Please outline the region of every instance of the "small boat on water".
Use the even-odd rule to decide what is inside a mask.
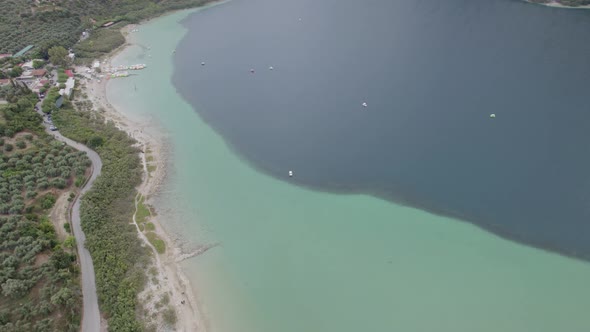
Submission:
[[[364,107],[368,107],[368,104],[365,102],[363,102],[362,105]]]
[[[251,74],[252,73],[255,73],[255,70],[254,69],[250,69]]]
[[[270,65],[269,70],[273,70],[274,68],[275,67],[271,66]]]
[[[201,62],[201,66],[204,66],[205,64],[205,62]]]
[[[496,116],[496,114],[492,113],[491,115],[490,113],[490,118],[495,118]]]
[[[289,173],[288,171],[289,177],[293,177],[293,171],[289,171]]]

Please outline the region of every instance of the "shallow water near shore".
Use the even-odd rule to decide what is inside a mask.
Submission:
[[[151,119],[166,135],[171,147],[168,181],[156,201],[159,218],[171,233],[194,245],[217,242],[222,244],[199,257],[185,261],[183,265],[209,320],[209,332],[384,331],[585,331],[590,329],[587,309],[590,305],[590,264],[507,241],[469,224],[363,195],[340,195],[311,191],[260,173],[241,160],[177,93],[172,83],[174,50],[186,31],[180,23],[191,11],[172,14],[141,25],[133,37],[135,43],[116,57],[114,64],[147,63],[148,68],[131,77],[108,82],[108,97],[118,110],[135,119]]]

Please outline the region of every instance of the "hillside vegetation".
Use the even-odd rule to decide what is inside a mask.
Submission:
[[[14,89],[10,93],[11,103],[1,107],[0,114],[0,331],[79,331],[81,294],[73,237],[69,236],[65,239],[59,239],[52,223],[47,216],[59,196],[82,184],[90,162],[84,153],[78,152],[45,134],[41,125],[41,117],[32,109],[38,98],[28,90]],[[64,230],[70,230],[67,223]]]
[[[136,315],[140,307],[137,298],[138,292],[143,289],[146,277],[145,270],[149,260],[149,252],[142,246],[135,227],[131,223],[134,206],[135,188],[141,181],[142,167],[135,141],[111,122],[105,122],[103,117],[96,112],[82,112],[66,107],[54,112],[54,121],[62,134],[95,149],[103,161],[102,175],[94,182],[93,188],[83,197],[81,208],[81,220],[82,228],[86,235],[86,245],[92,255],[101,310],[107,317],[110,331],[144,331],[144,320],[137,320]]]
[[[199,6],[209,1],[205,0],[50,0],[5,0],[1,2],[0,19],[0,53],[13,53],[30,44],[46,49],[53,45],[60,45],[68,48],[78,41],[83,30],[101,26],[104,22],[113,21],[124,21],[132,23],[148,18],[153,17],[166,11]]]

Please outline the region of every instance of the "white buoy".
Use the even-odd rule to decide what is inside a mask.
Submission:
[[[271,66],[270,65],[269,70],[273,70],[274,68],[275,67]]]
[[[293,176],[293,171],[289,171],[288,173],[290,178],[291,177]]]
[[[495,118],[496,116],[496,114],[492,113],[491,115],[490,113],[490,118]]]
[[[368,107],[368,104],[365,102],[363,102],[362,105],[364,107]]]

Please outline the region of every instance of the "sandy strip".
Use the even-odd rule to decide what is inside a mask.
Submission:
[[[166,331],[170,329],[163,324],[162,317],[157,314],[162,311],[162,307],[158,308],[158,302],[168,293],[169,303],[176,311],[177,321],[174,331],[206,332],[208,324],[202,315],[199,304],[191,286],[179,263],[187,257],[195,256],[195,253],[184,253],[165,231],[161,224],[158,216],[153,216],[147,220],[155,225],[155,233],[166,242],[166,253],[158,255],[143,233],[138,230],[138,235],[153,252],[152,267],[146,272],[148,279],[146,287],[139,295],[139,300],[146,310],[145,317],[153,317],[158,331]],[[109,103],[106,91],[108,79],[103,79],[99,83],[96,79],[86,83],[86,93],[96,109],[100,110],[106,119],[114,121],[118,128],[125,131],[138,142],[138,146],[142,152],[140,156],[144,167],[143,181],[138,188],[138,193],[145,197],[149,204],[149,198],[155,194],[165,179],[167,163],[164,135],[156,134],[157,130],[143,130],[147,127],[153,129],[153,125],[134,122],[116,109]],[[104,65],[109,66],[108,61],[131,44],[127,43],[111,53]],[[130,27],[125,27],[121,30],[127,39]],[[149,174],[147,164],[155,165],[156,169]],[[154,159],[148,163],[146,156],[146,151]],[[207,251],[200,248],[198,254]],[[76,71],[81,72],[82,67]]]

